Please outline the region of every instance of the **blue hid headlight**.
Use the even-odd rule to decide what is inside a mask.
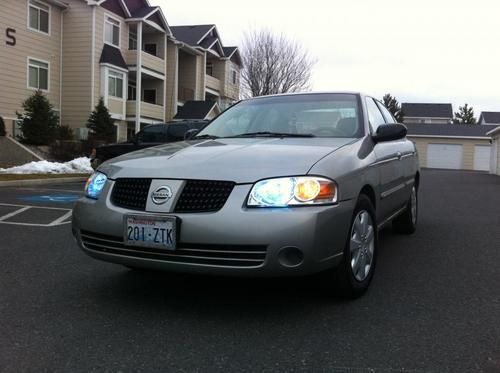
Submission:
[[[86,184],[85,190],[85,194],[88,198],[97,199],[98,199],[105,185],[107,178],[108,177],[104,174],[99,172],[95,172],[88,180]]]

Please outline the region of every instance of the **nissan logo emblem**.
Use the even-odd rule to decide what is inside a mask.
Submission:
[[[151,196],[152,200],[155,204],[160,205],[166,203],[173,195],[172,189],[168,186],[161,186],[152,192]]]

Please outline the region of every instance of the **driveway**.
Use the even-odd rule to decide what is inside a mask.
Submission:
[[[69,224],[46,226],[0,224],[0,372],[46,371],[88,372],[93,371],[232,372],[267,372],[290,371],[323,372],[500,372],[500,177],[480,173],[424,170],[422,174],[419,227],[413,236],[396,235],[389,230],[381,232],[378,268],[367,296],[355,301],[327,298],[314,278],[250,280],[132,271],[120,266],[96,261],[84,255],[73,242]],[[23,200],[27,195],[70,194],[81,193],[82,184],[69,188],[56,185],[48,190],[0,189],[0,203],[71,209],[71,202]]]

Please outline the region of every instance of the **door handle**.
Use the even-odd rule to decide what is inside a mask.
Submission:
[[[397,156],[398,160],[401,160],[402,156],[402,153],[401,152],[397,152]]]

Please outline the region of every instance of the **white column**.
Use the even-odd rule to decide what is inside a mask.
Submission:
[[[163,74],[164,72],[163,89],[163,120],[165,121],[167,120],[166,116],[167,104],[167,47],[168,49],[167,42],[167,35],[165,32],[164,37],[164,51],[163,55],[164,61],[164,69]]]
[[[139,132],[140,130],[141,107],[142,93],[142,22],[137,23],[137,51],[136,74],[136,112],[135,129],[135,133]]]

